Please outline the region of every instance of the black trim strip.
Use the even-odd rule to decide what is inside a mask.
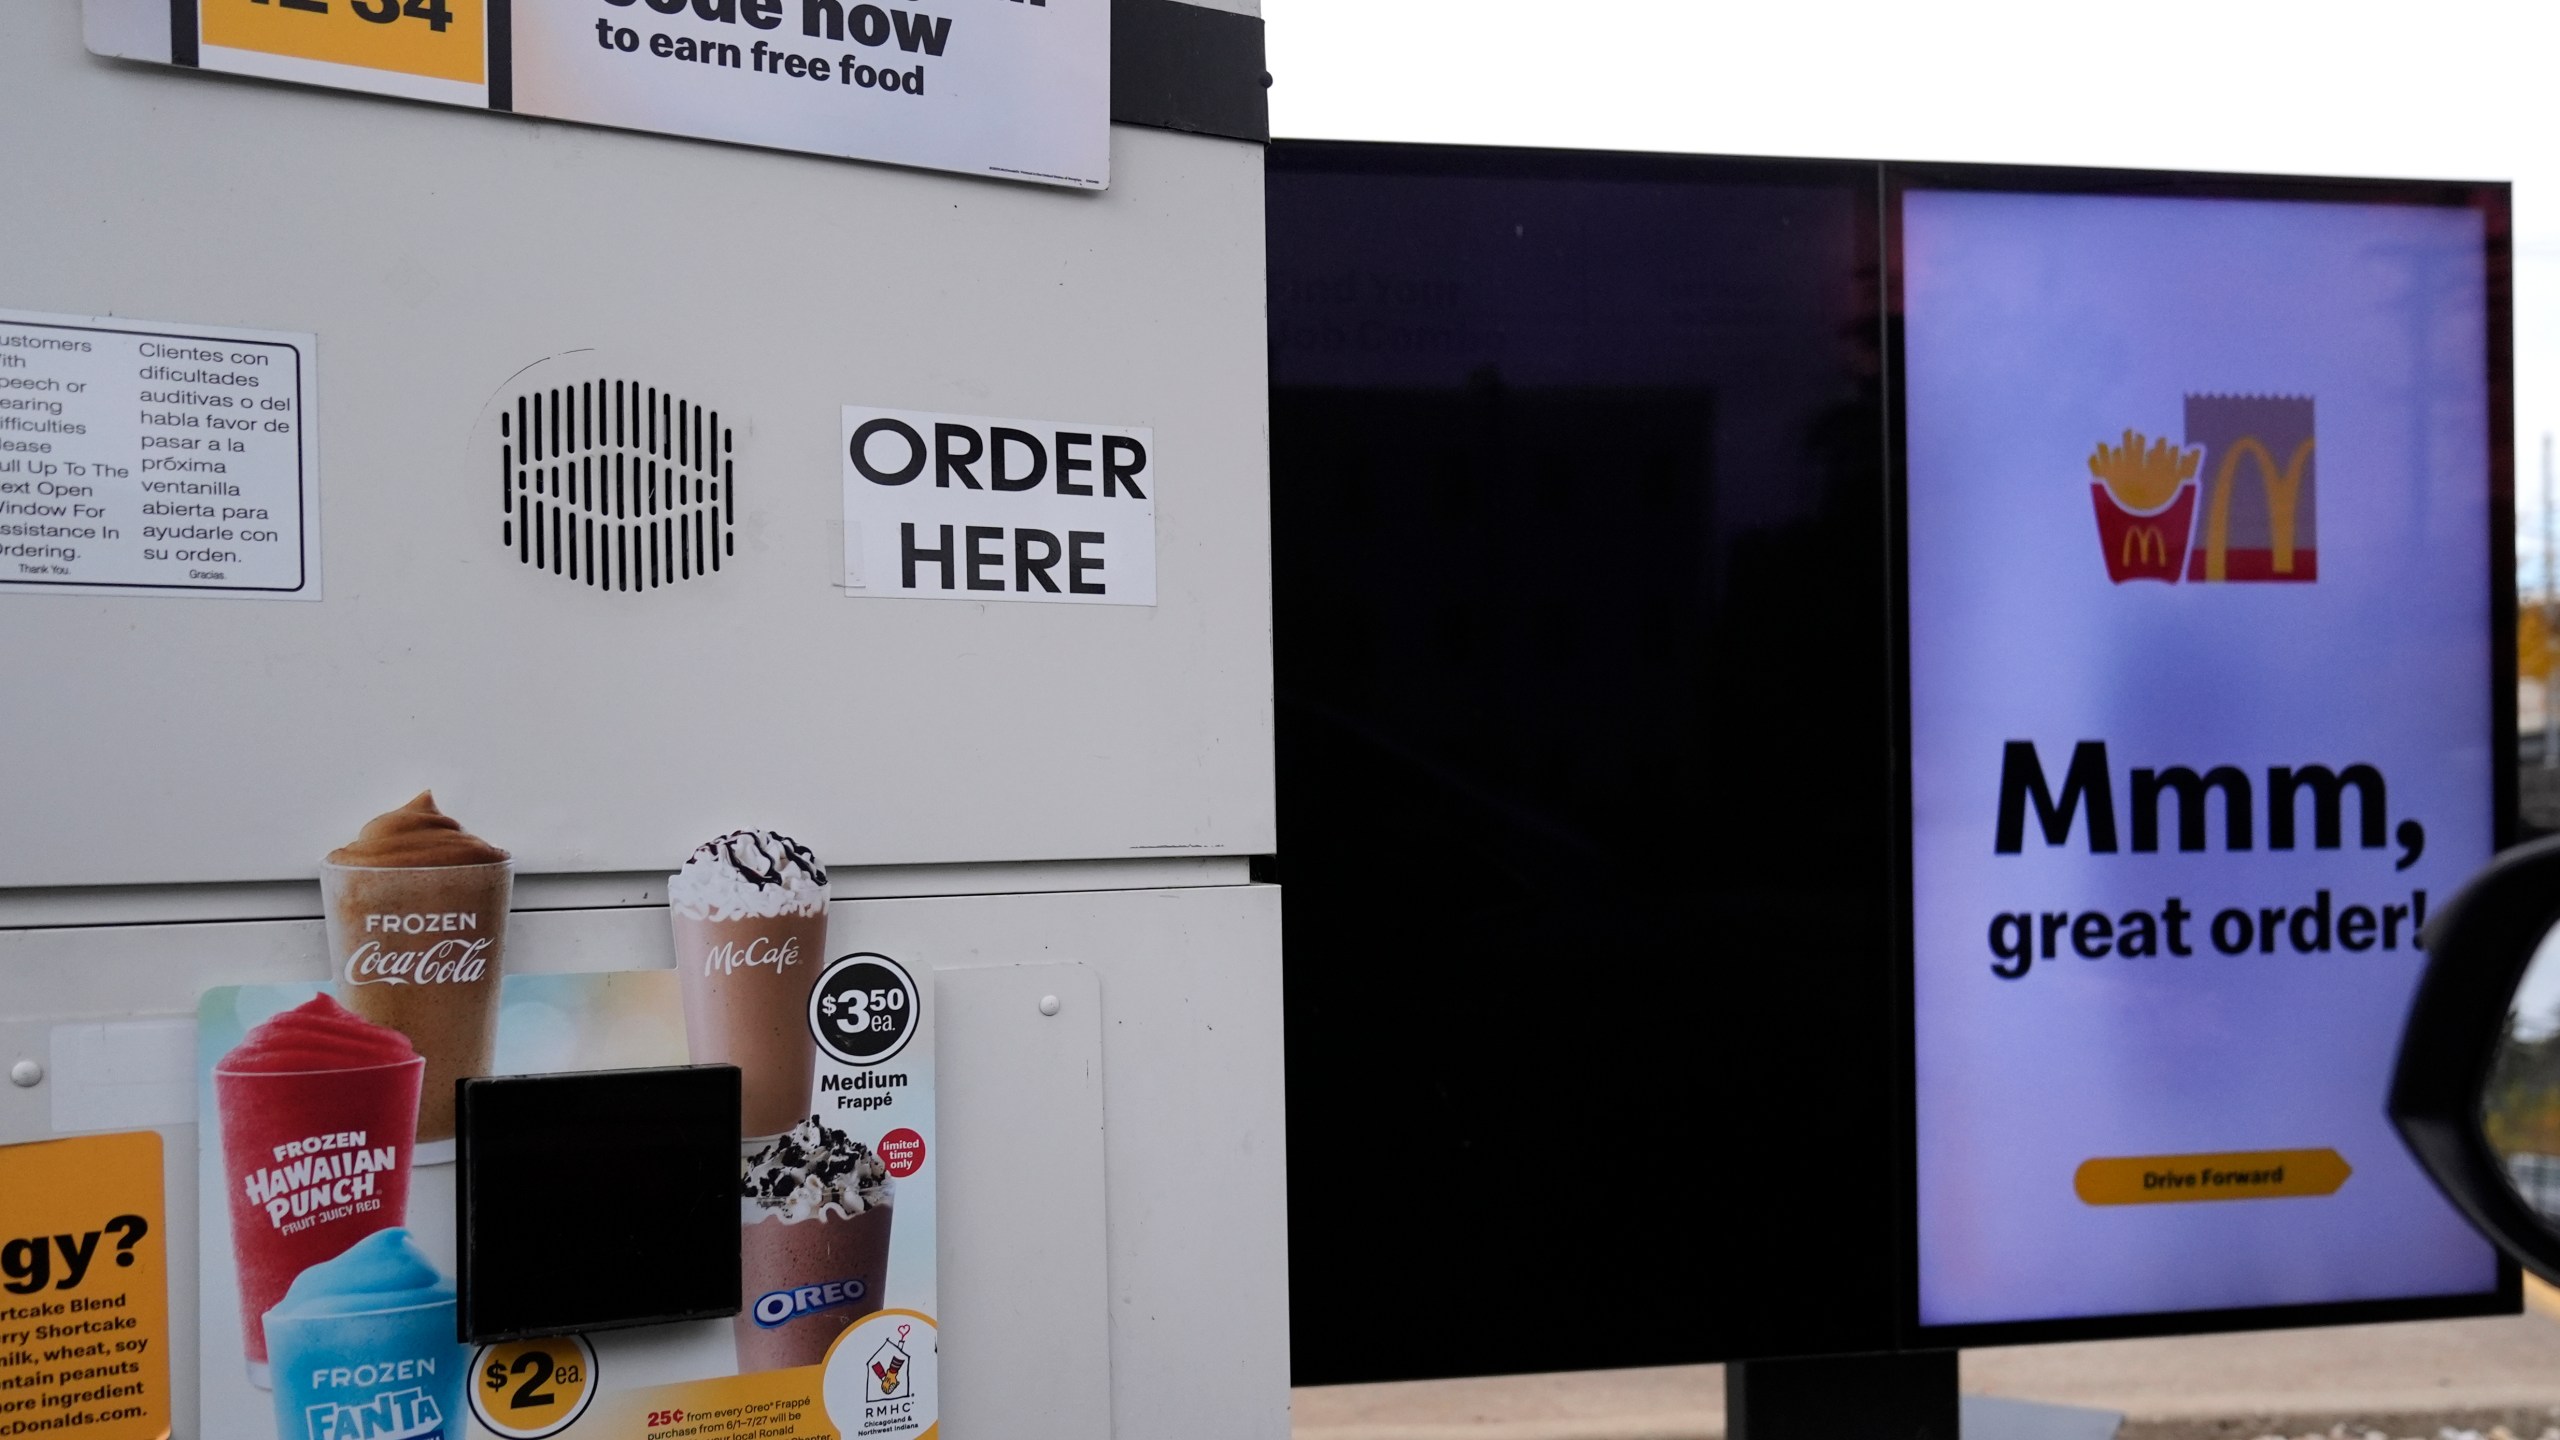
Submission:
[[[486,82],[487,108],[494,111],[512,111],[512,31],[511,0],[486,0]]]
[[[1117,122],[1265,143],[1270,139],[1263,22],[1259,17],[1212,9],[1180,0],[1111,0],[1111,118]]]
[[[1900,1155],[1888,1168],[1894,1209],[1889,1245],[1872,1245],[1897,1271],[1893,1350],[1912,1351],[2518,1314],[2523,1308],[2521,1272],[2512,1258],[2501,1259],[2489,1286],[2466,1293],[2191,1311],[2140,1311],[2081,1317],[1928,1326],[1920,1322],[1916,1166],[1909,720],[1908,477],[1902,198],[1912,188],[2422,205],[2473,209],[2484,217],[2490,488],[2488,591],[2494,839],[2503,847],[2523,833],[2516,795],[2516,571],[2512,559],[2515,490],[2511,192],[2508,184],[1882,162],[1820,162],[1646,153],[1283,140],[1269,152],[1266,174],[1538,178],[1669,184],[1760,174],[1774,183],[1823,184],[1827,165],[1856,164],[1877,176],[1880,247],[1864,251],[1881,263],[1888,516],[1886,635],[1893,686],[1892,892],[1899,1076],[1893,1092]],[[2560,1281],[2560,1223],[2535,1219],[2505,1180],[2477,1124],[2481,1068],[2534,946],[2560,913],[2560,835],[2500,859],[2481,883],[2500,886],[2494,900],[2449,903],[2427,934],[2428,964],[2393,1079],[2391,1115],[2416,1157],[2466,1214],[2552,1279]],[[1621,1363],[1762,1362],[1767,1355],[1691,1347],[1683,1354],[1644,1353]],[[1728,1375],[1728,1434],[1741,1439],[1743,1401]],[[1864,1313],[1839,1321],[1842,1330],[1869,1323]],[[1379,1372],[1358,1379],[1432,1378]]]
[[[197,0],[170,0],[170,25],[171,59],[173,64],[190,67],[199,66],[199,29]]]

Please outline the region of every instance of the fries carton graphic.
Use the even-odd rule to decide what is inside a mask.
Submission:
[[[2142,434],[2127,429],[2119,447],[2100,444],[2088,464],[2097,481],[2090,489],[2109,575],[2117,585],[2139,578],[2175,583],[2185,566],[2196,504],[2198,453],[2172,446],[2166,439],[2151,441],[2147,449]]]
[[[2308,397],[2190,395],[2185,398],[2185,440],[2182,446],[2126,429],[2119,445],[2099,444],[2089,460],[2091,495],[2109,578],[2116,584],[2145,579],[2163,582],[2309,582],[2317,579],[2313,401]]]

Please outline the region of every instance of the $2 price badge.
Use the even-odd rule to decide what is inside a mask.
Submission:
[[[200,40],[207,45],[475,85],[486,84],[486,0],[199,0]]]
[[[483,1346],[474,1357],[471,1372],[471,1410],[481,1425],[504,1440],[538,1440],[566,1429],[583,1414],[597,1392],[595,1351],[583,1337],[572,1335]]]

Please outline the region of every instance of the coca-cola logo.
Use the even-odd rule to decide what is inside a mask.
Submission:
[[[387,984],[400,985],[472,984],[481,980],[487,972],[493,940],[456,938],[440,941],[419,950],[390,950],[377,940],[368,940],[351,954],[346,965],[346,981],[351,985]]]
[[[801,958],[797,936],[789,937],[777,943],[765,936],[758,936],[742,945],[726,941],[710,948],[705,955],[703,973],[727,975],[746,968],[769,967],[780,973]]]

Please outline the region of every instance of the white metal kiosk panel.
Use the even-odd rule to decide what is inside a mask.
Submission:
[[[0,16],[0,90],[22,123],[0,166],[12,214],[0,308],[312,334],[307,422],[317,428],[319,604],[79,593],[0,595],[1,888],[302,878],[348,825],[423,786],[534,872],[649,871],[747,817],[788,827],[836,865],[1254,853],[1272,849],[1260,148],[1246,143],[1114,126],[1111,190],[1079,194],[159,70],[90,57],[73,0],[50,0]],[[1154,606],[850,599],[843,585],[842,413],[848,404],[1152,431],[1157,592]],[[535,376],[630,381],[719,413],[734,467],[734,549],[711,574],[637,590],[605,589],[522,556],[489,422]]]

